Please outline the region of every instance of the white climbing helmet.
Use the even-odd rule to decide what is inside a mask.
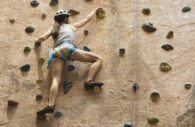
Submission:
[[[58,10],[55,15],[54,18],[55,21],[59,21],[57,20],[64,18],[65,17],[69,17],[70,15],[70,13],[66,10]]]

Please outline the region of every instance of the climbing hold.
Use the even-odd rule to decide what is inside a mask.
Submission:
[[[190,89],[191,88],[191,84],[186,84],[184,85],[186,89]]]
[[[96,16],[99,18],[104,18],[106,15],[106,13],[104,9],[103,8],[99,8],[96,12]]]
[[[173,38],[174,34],[173,36],[173,31],[169,31],[166,37],[168,39],[169,39]]]
[[[150,12],[150,8],[143,8],[142,11],[143,14],[148,15],[149,15],[151,11]]]
[[[8,106],[17,106],[19,103],[15,101],[12,100],[8,100]]]
[[[37,100],[42,100],[43,96],[40,94],[38,95],[36,95],[36,100],[39,101]]]
[[[51,0],[50,2],[50,6],[56,6],[58,4],[58,0]]]
[[[156,92],[153,92],[151,95],[151,100],[154,102],[158,101],[160,98],[160,94]]]
[[[123,126],[126,127],[132,127],[132,123],[127,123]]]
[[[136,83],[134,83],[132,87],[134,92],[135,92],[139,89],[139,85]]]
[[[39,58],[39,60],[38,60],[40,64],[44,64],[45,60],[44,58]]]
[[[149,22],[145,22],[144,24],[143,22],[142,29],[146,32],[150,32],[148,33],[155,32],[157,30],[154,26],[153,28],[153,24]]]
[[[21,71],[26,72],[30,70],[30,66],[31,65],[27,64],[25,65],[24,65],[21,67],[20,68]]]
[[[44,12],[42,15],[42,20],[46,19],[47,16]]]
[[[167,72],[172,70],[171,66],[169,64],[165,63],[161,63],[160,66],[160,70],[163,72]]]
[[[68,93],[71,88],[72,88],[73,84],[71,81],[66,81],[63,83],[64,89],[64,94]]]
[[[73,71],[75,68],[75,66],[73,65],[69,65],[67,69],[69,71]]]
[[[25,32],[28,33],[32,33],[36,30],[31,26],[27,26],[29,27],[26,27]]]
[[[92,50],[87,47],[87,46],[83,46],[83,50],[89,52]]]
[[[191,8],[186,6],[186,8],[185,6],[182,10],[182,12],[186,13],[185,12],[191,11]]]
[[[29,47],[25,47],[23,51],[25,53],[27,53],[31,51],[31,48]]]
[[[15,22],[15,19],[11,19],[8,21],[12,24],[16,23]]]
[[[158,123],[159,121],[159,119],[158,118],[154,116],[155,117],[150,117],[147,119],[149,124],[153,125]]]
[[[80,14],[80,12],[72,9],[70,9],[69,12],[71,15],[71,16],[75,16],[79,14]]]
[[[38,84],[43,82],[43,80],[39,79],[35,81],[37,82],[35,83],[39,83]]]
[[[41,43],[39,42],[35,42],[35,46],[37,47],[41,46]]]
[[[174,48],[172,45],[166,44],[161,47],[161,48],[167,51],[173,50]]]
[[[39,4],[40,3],[36,0],[32,0],[30,4],[32,7],[37,7]]]
[[[62,116],[63,114],[64,113],[60,110],[57,110],[55,113],[55,117],[58,118]]]
[[[120,56],[124,56],[125,52],[125,48],[120,48],[119,51]]]
[[[91,0],[84,0],[88,2],[93,1]]]
[[[88,30],[84,30],[84,35],[87,36],[88,34]]]

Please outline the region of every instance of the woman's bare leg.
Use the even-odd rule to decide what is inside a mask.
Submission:
[[[77,49],[71,56],[71,60],[74,60],[82,62],[89,62],[94,63],[90,66],[88,75],[87,80],[87,81],[94,80],[95,75],[101,67],[102,65],[103,60],[102,60],[101,56],[97,55],[93,53],[84,51]]]
[[[49,105],[50,106],[54,106],[55,102],[58,92],[59,85],[61,81],[61,75],[63,70],[64,64],[62,60],[53,60],[51,64],[52,81],[52,84],[50,90]]]

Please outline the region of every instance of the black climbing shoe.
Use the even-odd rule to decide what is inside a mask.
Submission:
[[[53,113],[54,109],[54,106],[48,106],[43,109],[37,112],[37,115],[45,115],[47,113]]]
[[[101,82],[96,82],[91,80],[91,81],[84,82],[84,87],[86,90],[91,89],[92,89],[96,86],[102,87],[101,86],[105,84]]]

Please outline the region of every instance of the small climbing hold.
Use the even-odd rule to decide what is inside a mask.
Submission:
[[[132,127],[132,123],[127,123],[123,126],[126,127]]]
[[[75,16],[79,14],[80,14],[80,12],[72,9],[70,9],[69,12],[71,15],[71,16]]]
[[[156,92],[153,92],[151,95],[151,99],[153,102],[157,102],[160,98],[160,94]]]
[[[83,50],[89,52],[92,50],[86,46],[83,46]]]
[[[71,81],[66,81],[63,83],[64,89],[64,94],[68,93],[71,88],[72,88],[73,84]]]
[[[153,125],[158,123],[159,121],[159,119],[158,118],[154,116],[155,117],[150,117],[147,119],[149,124]]]
[[[37,47],[41,46],[41,43],[39,42],[35,42],[35,46]]]
[[[15,101],[12,100],[8,100],[8,106],[17,106],[19,103]]]
[[[84,35],[87,36],[88,34],[88,30],[84,30]]]
[[[67,69],[69,71],[73,71],[75,68],[75,66],[73,65],[69,65]]]
[[[39,60],[38,60],[40,64],[44,64],[45,60],[44,58],[39,58]]]
[[[119,51],[120,56],[124,56],[125,52],[125,48],[120,48]]]
[[[184,85],[186,89],[190,89],[192,85],[190,84],[186,84]]]
[[[154,26],[153,28],[153,24],[149,22],[145,22],[144,24],[143,22],[142,29],[146,32],[150,32],[148,33],[155,32],[157,30]]]
[[[103,8],[99,8],[96,12],[96,16],[99,18],[104,18],[106,15],[106,13],[104,9]]]
[[[171,66],[167,63],[161,63],[160,66],[160,70],[163,72],[167,72],[172,70]]]
[[[58,0],[51,0],[49,5],[52,6],[56,6],[58,4]]]
[[[88,2],[89,2],[94,0],[84,0]]]
[[[173,46],[169,44],[166,44],[161,47],[161,48],[167,51],[173,50],[175,48]]]
[[[185,12],[183,13],[187,12],[191,11],[191,8],[186,6],[186,8],[185,6],[182,10],[182,12]]]
[[[8,21],[12,24],[16,23],[15,22],[15,19],[11,19]]]
[[[40,3],[36,0],[32,0],[30,4],[32,7],[37,7],[39,4]]]
[[[168,39],[169,39],[173,38],[174,34],[173,36],[173,31],[169,31],[166,37]]]
[[[44,12],[42,15],[42,20],[46,19],[47,16]]]
[[[136,83],[134,83],[132,87],[134,92],[135,92],[139,89],[139,85]]]
[[[55,117],[58,118],[62,116],[63,114],[64,113],[60,110],[57,110],[55,113]]]
[[[150,8],[143,8],[142,11],[143,14],[148,15],[149,15],[151,11],[150,12]]]
[[[25,47],[23,51],[25,53],[27,53],[31,51],[31,48],[29,47]]]
[[[28,33],[32,33],[36,30],[31,26],[27,26],[29,27],[26,27],[25,32]]]
[[[30,65],[28,64],[23,65],[20,69],[21,71],[26,72],[30,70]]]
[[[39,83],[38,84],[43,82],[43,80],[39,79],[35,81],[37,82],[35,83]]]
[[[37,101],[42,100],[43,96],[40,94],[38,95],[36,95],[36,99]]]

